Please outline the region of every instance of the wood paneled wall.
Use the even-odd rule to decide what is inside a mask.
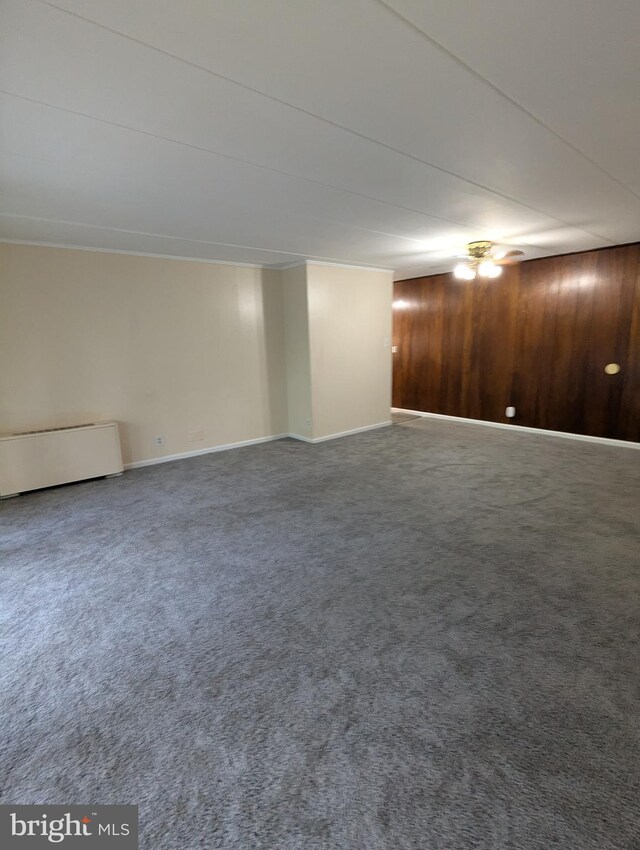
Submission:
[[[393,403],[396,407],[640,442],[640,243],[601,250],[528,261],[505,269],[501,277],[493,280],[457,281],[451,273],[395,282],[394,300],[405,304],[394,308],[394,340]],[[604,373],[604,366],[616,362],[622,369],[616,376]],[[506,419],[505,407],[516,406],[515,419]]]

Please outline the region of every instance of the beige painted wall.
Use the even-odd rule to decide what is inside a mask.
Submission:
[[[289,432],[295,435],[310,438],[312,433],[312,402],[307,281],[307,270],[305,264],[282,270],[285,338],[287,394]]]
[[[120,422],[124,461],[128,463],[288,432],[281,273],[241,267],[77,250],[0,244],[0,431],[114,418]],[[164,435],[165,447],[157,448],[154,442],[155,435]]]
[[[392,273],[362,269],[325,266],[308,263],[307,272],[313,420],[313,439],[389,421],[391,398],[391,307],[393,286]]]
[[[390,328],[392,282],[390,273],[307,264],[281,271],[72,249],[0,244],[0,432],[114,419],[119,422],[125,464],[288,433],[314,439],[389,421],[391,384]],[[154,444],[157,434],[165,438],[162,448]]]

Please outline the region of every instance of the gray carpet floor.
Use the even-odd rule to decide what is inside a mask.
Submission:
[[[138,803],[143,850],[207,848],[290,850],[503,850],[620,850],[640,847],[640,452],[438,421],[419,420],[318,445],[286,440],[128,472],[120,479],[83,483],[24,496],[2,504],[2,803]]]

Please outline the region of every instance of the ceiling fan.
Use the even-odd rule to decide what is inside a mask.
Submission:
[[[453,271],[455,277],[462,280],[473,280],[477,276],[488,278],[497,278],[502,272],[502,266],[518,262],[520,257],[524,256],[524,252],[516,249],[508,250],[499,248],[490,241],[474,241],[467,244],[465,261],[458,264]]]

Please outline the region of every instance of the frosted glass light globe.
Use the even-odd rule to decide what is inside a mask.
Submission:
[[[455,267],[453,272],[454,276],[458,279],[465,280],[473,280],[475,277],[475,272],[472,268],[462,262]]]
[[[502,272],[501,267],[496,265],[492,260],[484,260],[479,266],[478,271],[480,276],[490,278],[495,278],[499,276]]]

